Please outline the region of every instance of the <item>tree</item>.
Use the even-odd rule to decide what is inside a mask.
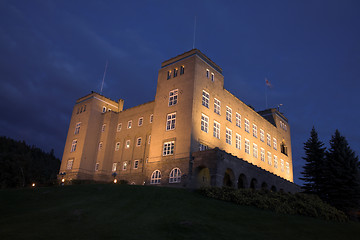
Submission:
[[[299,179],[305,181],[305,183],[302,187],[305,193],[317,194],[321,197],[323,195],[322,191],[323,187],[323,168],[325,156],[325,152],[326,148],[325,148],[323,143],[318,139],[318,135],[314,127],[313,127],[310,134],[310,138],[304,143],[305,157],[302,158],[306,161],[306,163],[303,170],[304,171],[300,173],[305,177]]]
[[[326,183],[324,186],[325,195],[323,197],[327,202],[351,216],[360,209],[360,165],[358,157],[355,153],[349,146],[344,136],[341,136],[339,131],[337,129],[330,142],[330,148],[326,155],[324,167],[324,179]]]

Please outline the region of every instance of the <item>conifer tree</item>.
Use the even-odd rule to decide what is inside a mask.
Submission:
[[[354,151],[350,148],[344,136],[341,136],[339,131],[337,129],[330,142],[330,148],[326,155],[324,167],[324,179],[326,183],[324,186],[324,191],[326,194],[324,198],[327,202],[351,216],[356,211],[360,211],[360,166],[358,156],[356,156]]]
[[[323,143],[318,139],[318,135],[314,127],[313,127],[311,131],[310,138],[304,143],[305,157],[302,158],[306,161],[303,171],[301,173],[304,177],[300,179],[306,182],[302,188],[306,193],[316,194],[321,197],[323,195],[322,191],[323,187],[322,188],[323,182],[322,178],[324,160],[325,156],[325,148]]]

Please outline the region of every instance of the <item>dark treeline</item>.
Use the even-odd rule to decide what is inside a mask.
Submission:
[[[319,140],[318,135],[313,127],[309,140],[304,144],[305,156],[303,159],[307,162],[302,173],[304,177],[300,179],[305,181],[303,188],[304,192],[317,195],[322,199],[345,213],[352,218],[360,217],[360,165],[358,157],[348,144],[345,138],[336,130],[330,141],[330,146],[327,150],[323,143]]]
[[[54,156],[54,152],[52,149],[49,154],[34,146],[29,146],[23,141],[18,141],[2,136],[0,139],[0,188],[8,188],[25,187],[31,185],[31,183],[36,183],[36,185],[51,185],[55,180],[60,167],[60,160]]]

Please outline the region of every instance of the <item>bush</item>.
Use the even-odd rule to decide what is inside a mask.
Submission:
[[[240,189],[236,190],[231,188],[224,188],[209,187],[198,189],[199,193],[205,196],[234,203],[241,205],[252,206],[257,207],[261,209],[272,210],[279,213],[291,214],[295,214],[330,220],[334,220],[342,222],[348,221],[347,216],[342,212],[322,201],[318,196],[301,193],[292,194],[288,193],[272,192],[260,190],[244,189]]]

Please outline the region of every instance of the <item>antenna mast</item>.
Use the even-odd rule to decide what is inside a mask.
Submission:
[[[104,81],[106,74],[108,64],[108,60],[106,60],[106,63],[103,77],[101,87],[100,92],[101,96],[102,94],[103,89]]]
[[[193,43],[193,49],[195,49],[195,43],[196,29],[196,17],[195,15],[194,24],[194,30]]]

